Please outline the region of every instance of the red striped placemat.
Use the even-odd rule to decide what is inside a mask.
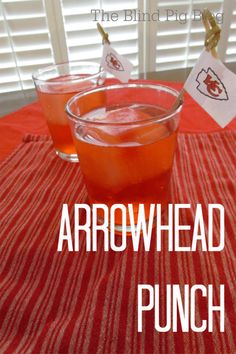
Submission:
[[[80,251],[71,253],[65,250],[61,253],[56,252],[62,204],[67,203],[72,211],[73,204],[84,202],[87,196],[78,164],[71,164],[63,161],[55,156],[51,142],[48,138],[28,136],[15,152],[1,164],[0,177],[1,229],[0,244],[0,352],[13,353],[196,353],[232,353],[236,351],[235,331],[236,308],[235,289],[235,254],[236,245],[234,232],[235,226],[235,132],[222,132],[210,134],[179,134],[179,146],[174,165],[171,185],[172,203],[200,203],[206,207],[208,203],[221,203],[225,206],[226,243],[223,252],[192,252],[188,253],[156,252],[153,247],[150,252],[144,252],[142,246],[138,253],[133,252],[129,242],[126,251],[119,253],[102,251],[102,241],[98,241],[98,253],[86,252],[83,238]],[[165,284],[211,284],[218,289],[220,284],[225,284],[225,332],[220,334],[218,320],[213,333],[185,333],[179,332],[157,333],[154,328],[154,319],[151,313],[144,317],[142,334],[137,332],[137,285],[143,283],[160,284],[163,298]],[[181,214],[181,223],[193,225],[194,213],[191,211]],[[207,317],[201,303],[197,303],[197,320]],[[219,303],[219,290],[214,299]],[[162,316],[166,312],[163,305]]]

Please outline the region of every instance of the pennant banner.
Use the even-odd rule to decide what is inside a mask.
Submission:
[[[192,70],[184,86],[184,88],[203,109],[212,116],[212,117],[223,129],[236,115],[236,75],[226,68],[220,60],[213,57],[211,53],[205,50],[202,53],[195,66]]]
[[[124,82],[128,82],[129,78],[130,78],[130,74],[133,68],[132,64],[128,59],[121,55],[116,52],[109,44],[105,43],[103,46],[103,54],[101,62],[101,66],[108,72],[112,74],[116,77],[121,81]]]

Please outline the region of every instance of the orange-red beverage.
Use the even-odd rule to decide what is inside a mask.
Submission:
[[[169,113],[164,103],[170,95],[169,101],[175,92],[165,92],[162,103],[158,104],[156,93],[157,88],[154,86],[150,89],[143,87],[129,94],[129,85],[119,85],[116,89],[110,85],[110,92],[106,93],[100,106],[86,112],[82,109],[77,121],[74,116],[73,130],[82,171],[86,182],[90,203],[100,203],[105,204],[109,207],[114,204],[133,204],[134,212],[136,218],[140,202],[144,205],[148,216],[150,203],[166,205],[168,196],[168,190],[177,138],[179,110]],[[86,96],[81,97],[81,103],[79,99],[68,105],[72,113],[75,108],[76,102],[86,107]],[[126,92],[121,98],[119,86],[126,86]],[[121,222],[121,216],[117,212],[116,217],[117,227]],[[90,100],[102,90],[91,91]],[[110,96],[114,89],[114,95]]]
[[[95,63],[86,63],[77,62],[71,63],[59,64],[42,70],[42,73],[34,76],[34,79],[39,99],[45,116],[47,120],[48,127],[52,138],[57,155],[66,160],[73,162],[77,162],[78,158],[68,120],[65,111],[65,107],[68,100],[77,93],[96,86],[101,73],[99,70],[99,65]],[[89,73],[92,69],[94,73]]]
[[[68,75],[52,79],[47,81],[48,86],[38,89],[38,95],[44,114],[47,119],[48,127],[53,140],[54,146],[56,150],[65,154],[77,154],[72,135],[65,110],[65,106],[69,99],[77,93],[86,89],[90,87],[90,83],[79,83],[70,86],[70,81],[75,80],[75,76],[72,77]],[[50,87],[50,83],[59,83],[54,90],[54,86]],[[67,85],[63,84],[63,82],[67,82]]]

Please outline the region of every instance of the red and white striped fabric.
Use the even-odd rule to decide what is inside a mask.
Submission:
[[[62,203],[67,203],[70,207],[85,200],[86,192],[78,164],[71,164],[63,161],[55,156],[51,143],[48,138],[28,136],[15,152],[1,164],[0,185],[0,212],[1,216],[0,237],[0,353],[172,353],[236,353],[236,334],[235,261],[236,252],[235,229],[235,143],[236,133],[228,131],[219,133],[205,134],[179,134],[179,145],[174,166],[171,185],[172,203],[200,203],[206,207],[208,203],[220,203],[224,205],[226,214],[226,240],[225,249],[221,252],[196,252],[184,253],[156,252],[153,246],[151,252],[144,252],[142,248],[138,253],[133,252],[129,244],[126,251],[119,253],[102,251],[102,241],[98,241],[98,253],[86,253],[83,239],[79,252],[69,253],[66,249],[61,253],[57,253],[57,245]],[[139,283],[160,284],[162,299],[166,284],[202,284],[206,285],[211,284],[218,289],[219,284],[225,284],[225,333],[220,333],[218,320],[213,333],[185,333],[179,332],[157,333],[154,328],[154,313],[147,314],[144,319],[144,328],[142,333],[137,333],[137,287]],[[193,211],[181,215],[183,224],[193,224]],[[197,305],[197,320],[207,317],[204,308],[200,302]],[[219,291],[214,301],[219,302]],[[162,315],[166,312],[163,305]]]

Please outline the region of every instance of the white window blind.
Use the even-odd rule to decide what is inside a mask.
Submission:
[[[228,22],[230,25],[229,29],[229,33],[227,33],[224,39],[224,43],[227,45],[226,48],[225,58],[224,58],[226,62],[235,62],[236,60],[236,0],[231,0],[227,7],[228,15]]]
[[[223,0],[208,1],[202,0],[183,1],[179,0],[174,0],[170,1],[160,0],[156,4],[160,10],[160,21],[157,22],[156,27],[156,47],[153,57],[155,62],[150,64],[158,71],[179,68],[183,68],[193,66],[203,49],[204,45],[205,30],[202,22],[199,18],[197,10],[203,11],[204,8],[208,8],[212,12],[216,14],[222,13],[223,7]],[[169,17],[167,21],[167,13],[168,9],[174,11],[174,16],[169,11]],[[187,14],[186,23],[185,22],[185,13]]]
[[[31,77],[32,73],[35,69],[53,62],[51,46],[43,3],[41,0],[16,1],[2,0],[0,2],[0,88],[0,92],[5,92],[21,90],[26,90],[33,87]]]
[[[101,22],[102,18],[98,15],[101,23],[109,33],[110,38],[114,47],[120,54],[124,54],[133,64],[137,72],[139,63],[139,45],[138,26],[137,22],[124,22],[124,9],[138,9],[138,0],[122,0],[118,1],[100,0],[102,1],[94,0],[81,1],[75,0],[62,0],[65,29],[67,40],[69,60],[87,60],[100,61],[102,51],[101,42],[101,38],[96,28],[96,23],[94,20],[94,14],[91,14],[91,9],[102,9],[107,13],[116,12],[118,15],[118,21],[107,21]]]
[[[149,71],[159,71],[193,66],[203,48],[205,31],[201,21],[194,21],[189,16],[194,9],[201,10],[207,7],[214,13],[225,13],[219,50],[222,60],[228,62],[236,62],[236,0],[118,0],[0,0],[0,92],[5,93],[12,91],[24,92],[28,89],[33,88],[31,77],[32,72],[41,67],[56,62],[71,60],[86,60],[99,61],[101,57],[101,38],[96,28],[94,17],[91,13],[91,9],[101,9],[109,13],[114,12],[118,13],[118,21],[100,21],[108,32],[114,48],[134,63],[134,73]],[[160,10],[160,21],[124,21],[124,9],[150,13]],[[188,13],[187,23],[180,24],[181,19],[166,21],[166,9],[173,9],[177,14]]]

